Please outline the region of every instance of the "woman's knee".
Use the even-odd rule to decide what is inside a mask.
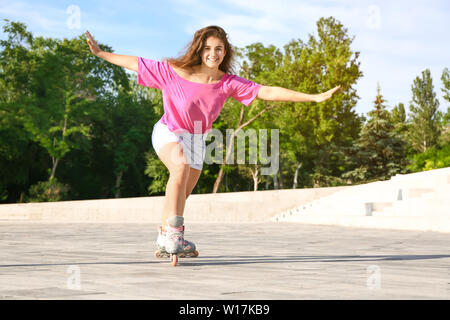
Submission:
[[[188,180],[190,168],[188,164],[180,164],[182,165],[177,165],[173,166],[169,169],[170,177],[170,179],[174,181],[174,182],[186,184],[187,180]]]
[[[178,143],[173,142],[167,144],[159,150],[158,156],[167,168],[170,173],[177,173],[182,172],[190,168],[186,168],[186,163],[182,146]]]

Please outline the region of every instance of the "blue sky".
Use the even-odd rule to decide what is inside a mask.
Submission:
[[[141,56],[156,59],[177,55],[198,28],[213,24],[222,26],[228,33],[233,45],[240,47],[257,42],[281,48],[292,39],[308,40],[308,34],[316,34],[316,21],[321,17],[335,16],[348,30],[349,35],[355,37],[352,47],[354,51],[360,51],[361,68],[364,74],[356,86],[360,99],[356,107],[356,112],[366,114],[372,107],[378,81],[390,109],[401,101],[408,107],[412,97],[411,88],[414,78],[427,68],[431,70],[435,91],[439,99],[441,110],[446,110],[449,105],[442,97],[440,77],[445,66],[450,68],[450,1],[446,0],[370,0],[304,0],[227,0],[205,1],[201,0],[127,1],[100,0],[80,1],[62,1],[0,0],[0,26],[4,25],[3,19],[23,22],[35,36],[70,38],[82,34],[87,28],[98,41],[109,45],[118,53]],[[6,38],[2,31],[0,38]]]

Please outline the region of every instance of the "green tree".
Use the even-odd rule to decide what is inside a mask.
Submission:
[[[145,174],[150,177],[152,181],[147,190],[150,195],[164,195],[164,194],[169,176],[169,172],[165,166],[162,162],[156,155],[155,151],[151,151],[146,154],[146,161]]]
[[[341,184],[339,177],[344,170],[344,154],[340,151],[343,146],[350,146],[357,137],[363,120],[353,111],[358,97],[353,86],[362,75],[358,63],[359,52],[354,52],[351,48],[352,39],[347,35],[347,31],[339,21],[331,17],[326,19],[322,17],[317,23],[318,39],[311,35],[307,44],[301,40],[293,40],[284,47],[284,52],[271,45],[266,47],[257,42],[240,50],[244,61],[241,67],[241,75],[263,85],[279,86],[302,92],[317,93],[325,91],[339,84],[343,89],[331,99],[321,104],[307,103],[275,102],[256,100],[248,110],[232,101],[225,105],[220,117],[227,127],[238,127],[245,122],[250,128],[262,128],[279,129],[280,151],[279,171],[272,175],[274,189],[289,185],[312,186],[315,175],[317,186]],[[255,168],[246,168],[247,172],[253,171],[246,177],[257,177]],[[267,175],[265,179],[267,189],[269,182]],[[221,181],[221,177],[216,180],[216,184]],[[292,184],[287,182],[292,178]]]
[[[405,142],[406,154],[411,154],[416,152],[412,149],[409,143],[409,136],[410,124],[407,118],[405,107],[403,103],[399,103],[390,111],[390,118],[394,126],[394,131],[397,133],[399,138]]]
[[[437,142],[438,146],[442,147],[448,144],[450,144],[450,107],[448,107],[446,112],[447,113],[443,114],[441,124],[440,122],[441,133],[439,137]]]
[[[15,183],[21,183],[23,188],[29,182],[56,178],[57,169],[63,158],[67,159],[68,153],[88,149],[92,139],[92,116],[97,110],[98,99],[128,86],[128,78],[123,69],[111,65],[97,59],[92,59],[83,37],[62,40],[32,36],[23,23],[7,21],[3,28],[8,37],[0,42],[1,47],[0,58],[0,87],[3,93],[0,99],[0,120],[8,125],[0,129],[1,146],[0,162],[6,164],[5,171],[9,172],[0,184],[0,195],[4,200],[7,193],[4,189]],[[29,170],[37,165],[40,172],[47,164],[50,168],[47,173],[36,175]],[[33,189],[35,193],[42,189],[46,184],[41,184]],[[39,156],[39,162],[29,161]],[[24,149],[31,150],[37,153],[23,152]],[[16,132],[16,138],[9,139]],[[16,164],[23,164],[23,170]],[[112,49],[102,46],[105,51]],[[22,156],[27,155],[27,159]]]
[[[415,154],[412,158],[411,164],[407,168],[413,172],[417,172],[435,169],[441,168],[450,167],[450,143],[448,143],[442,147],[436,146],[430,148],[426,151],[422,153]]]
[[[391,112],[390,117],[397,131],[402,132],[403,132],[406,127],[407,122],[407,118],[405,108],[403,103],[400,103],[394,107]]]
[[[349,37],[347,29],[333,17],[319,19],[317,23],[318,38],[310,34],[307,44],[300,40],[294,40],[285,46],[285,56],[282,67],[277,70],[278,85],[300,91],[311,93],[319,93],[340,83],[342,90],[331,99],[319,104],[313,103],[284,103],[279,114],[273,119],[275,124],[280,128],[280,137],[282,148],[291,152],[291,173],[302,168],[302,186],[322,186],[333,185],[340,182],[330,177],[338,177],[345,171],[344,164],[344,156],[341,151],[344,147],[352,145],[353,141],[358,137],[362,122],[362,118],[358,116],[354,110],[358,97],[354,88],[356,81],[362,76],[359,60],[359,52],[354,52],[351,47],[354,38]],[[296,174],[291,174],[294,180]]]
[[[450,107],[448,106],[445,114],[443,114],[441,125],[441,134],[438,140],[438,144],[441,146],[445,146],[445,145],[450,143]],[[448,68],[445,68],[441,77],[442,82],[444,87],[441,89],[444,94],[443,98],[448,102],[450,102],[450,74]]]
[[[22,106],[18,101],[30,101],[30,92],[32,88],[28,74],[35,66],[28,62],[28,51],[32,36],[21,23],[16,23],[5,20],[6,24],[2,27],[7,36],[7,40],[0,40],[0,124],[0,201],[5,202],[23,200],[22,189],[30,183],[30,171],[42,163],[42,158],[39,152],[39,146],[31,140],[30,133],[24,130],[23,119],[25,113]],[[31,164],[29,159],[35,160]]]
[[[118,97],[115,99],[116,103],[114,113],[111,114],[112,122],[110,129],[114,136],[111,150],[114,155],[114,172],[116,179],[114,187],[114,194],[117,199],[121,196],[121,188],[123,181],[123,175],[131,168],[138,164],[139,158],[151,147],[150,140],[152,124],[155,118],[149,109],[152,105],[147,103],[147,108],[142,104],[137,103],[129,93],[125,92],[120,92]],[[136,176],[135,181],[140,180]]]
[[[374,109],[368,113],[369,117],[367,124],[363,127],[360,137],[356,142],[354,147],[347,149],[350,151],[347,159],[352,163],[354,169],[343,174],[343,178],[352,180],[352,182],[364,182],[376,180],[385,180],[398,173],[405,172],[406,161],[405,160],[405,143],[399,136],[395,129],[389,113],[386,109],[385,100],[381,94],[380,86],[378,85],[376,98],[374,102]]]
[[[413,96],[410,106],[411,127],[409,131],[410,143],[415,150],[419,152],[423,152],[436,144],[440,133],[439,128],[440,114],[438,110],[439,106],[439,102],[434,91],[430,70],[428,69],[422,72],[422,76],[415,79],[411,88]]]
[[[223,163],[220,164],[220,168],[213,188],[213,193],[218,192],[224,176],[226,168],[234,154],[235,148],[235,139],[240,132],[245,128],[249,128],[255,121],[268,111],[273,109],[276,103],[265,101],[256,101],[252,103],[252,107],[248,108],[234,100],[230,99],[225,104],[217,123],[214,127],[219,129],[221,125],[227,128],[234,128],[232,133],[227,139],[225,144],[227,147]],[[275,70],[281,59],[281,55],[278,49],[273,46],[266,48],[260,43],[255,44],[250,45],[243,49],[237,49],[238,56],[243,56],[249,60],[244,60],[241,68],[240,75],[250,80],[262,83],[257,76],[262,73],[266,74]],[[227,137],[226,132],[222,136]]]
[[[147,195],[147,187],[151,180],[145,176],[146,158],[145,154],[151,147],[151,135],[152,125],[157,119],[155,101],[148,88],[136,85],[136,77],[130,77],[129,82],[130,91],[121,86],[116,92],[103,94],[97,98],[95,111],[91,113],[90,117],[92,125],[92,148],[87,156],[91,163],[90,176],[95,177],[95,185],[100,184],[97,188],[101,190],[101,198],[109,197],[140,196]],[[77,185],[91,185],[87,181],[81,180]]]
[[[449,102],[450,102],[450,73],[447,67],[443,71],[441,78],[441,79],[443,83],[444,87],[441,89],[444,94],[443,98]]]

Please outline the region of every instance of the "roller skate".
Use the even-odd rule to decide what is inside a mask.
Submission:
[[[158,250],[153,254],[158,258],[170,258],[172,266],[176,266],[178,262],[178,258],[185,257],[197,257],[199,253],[198,252],[194,243],[186,240],[184,240],[184,224],[183,226],[184,219],[183,217],[175,216],[168,219],[165,233],[160,225],[159,230],[157,241]]]

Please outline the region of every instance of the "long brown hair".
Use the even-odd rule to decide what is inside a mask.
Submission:
[[[235,54],[233,48],[229,42],[227,33],[219,26],[208,26],[195,32],[193,39],[189,42],[183,51],[182,55],[177,58],[169,58],[163,59],[177,67],[183,69],[202,64],[202,59],[201,54],[205,46],[206,40],[211,36],[218,38],[223,42],[226,54],[222,62],[219,67],[220,70],[226,73],[234,73],[234,68],[233,64]]]

